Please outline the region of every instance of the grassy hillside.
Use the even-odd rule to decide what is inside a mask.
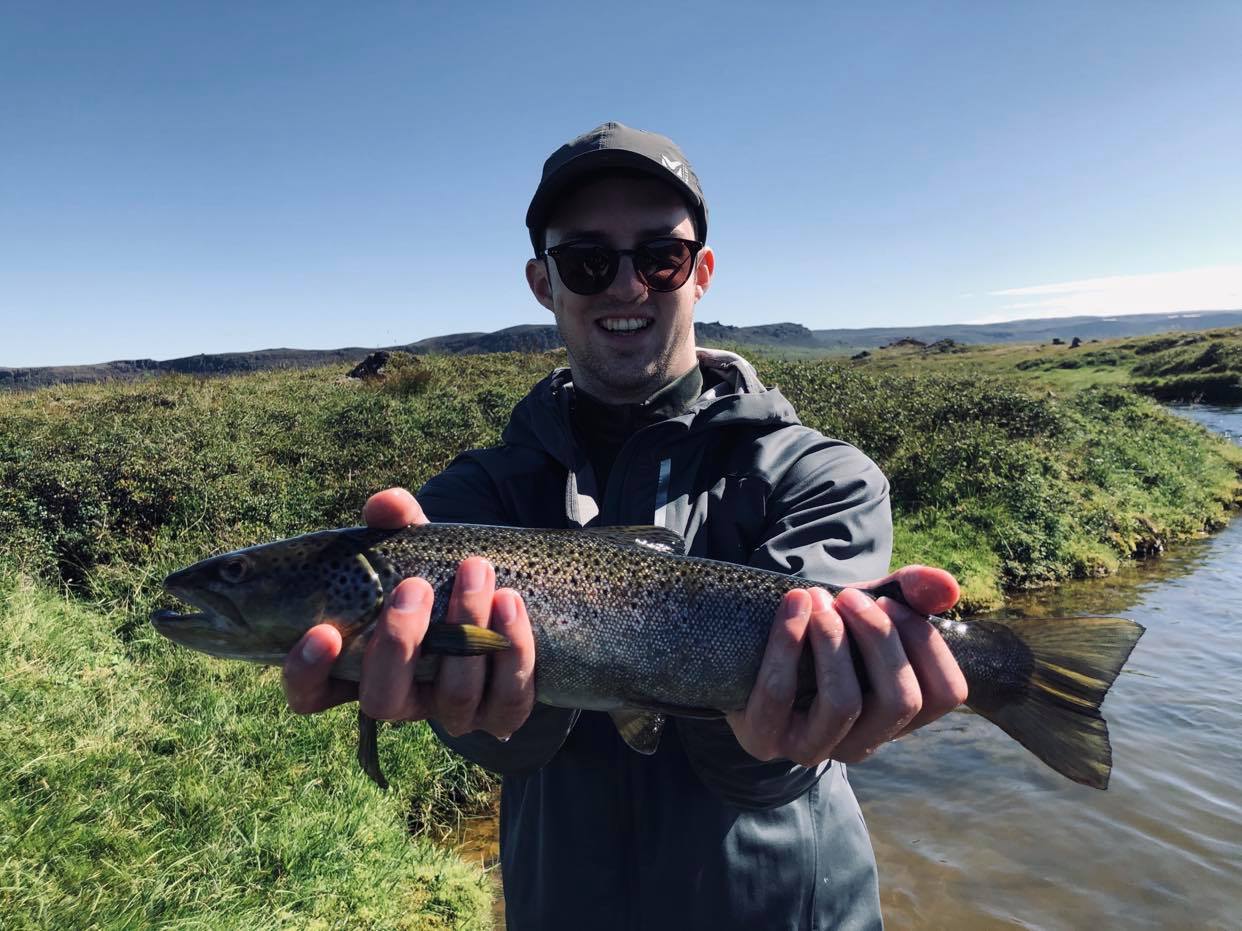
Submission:
[[[985,346],[903,346],[878,350],[852,361],[853,366],[875,372],[907,372],[915,369],[947,374],[1012,376],[1031,386],[1071,391],[1102,385],[1121,385],[1166,402],[1242,403],[1242,327],[1198,332],[1176,333],[1137,338],[1058,344],[1004,344]]]
[[[157,921],[187,927],[471,926],[489,921],[477,874],[426,843],[490,797],[491,780],[444,752],[421,725],[381,733],[381,750],[396,792],[379,794],[356,769],[350,710],[303,718],[285,711],[276,672],[210,659],[177,649],[150,631],[150,610],[170,603],[157,584],[165,573],[210,552],[355,521],[367,494],[392,484],[416,488],[463,448],[495,442],[514,402],[563,357],[553,354],[426,358],[403,366],[383,385],[361,385],[327,369],[273,372],[218,379],[173,376],[135,384],[66,386],[0,398],[0,735],[11,765],[0,769],[0,910],[32,927],[143,926]],[[1110,571],[1122,560],[1221,523],[1238,495],[1242,453],[1129,391],[1106,386],[1070,393],[980,374],[983,365],[925,375],[928,367],[771,360],[760,364],[762,378],[781,387],[811,425],[860,445],[882,465],[892,482],[899,560],[944,564],[963,579],[968,608],[997,605],[1003,589]]]

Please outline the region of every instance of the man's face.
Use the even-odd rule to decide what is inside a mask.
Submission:
[[[639,403],[696,364],[692,321],[694,305],[707,289],[715,263],[711,250],[704,246],[686,283],[675,292],[654,292],[636,275],[631,256],[621,257],[616,277],[601,294],[586,296],[571,292],[561,280],[554,259],[528,261],[526,271],[528,283],[539,302],[553,312],[567,349],[575,383],[599,399],[613,403]],[[652,178],[604,177],[574,190],[559,204],[550,221],[546,237],[548,248],[562,243],[586,241],[617,249],[632,249],[636,244],[664,236],[692,240],[697,237],[688,207],[672,187]],[[624,320],[641,322],[640,329],[610,329]]]

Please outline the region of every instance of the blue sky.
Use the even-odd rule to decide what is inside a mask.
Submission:
[[[814,328],[972,321],[1073,313],[1242,308],[1242,4],[1236,2],[630,3],[175,2],[6,2],[0,6],[0,366],[59,364],[286,346],[313,348],[401,343],[437,334],[552,320],[527,294],[521,269],[529,249],[522,218],[544,158],[563,141],[608,118],[667,133],[687,151],[708,196],[718,275],[697,316],[740,325],[792,320]]]

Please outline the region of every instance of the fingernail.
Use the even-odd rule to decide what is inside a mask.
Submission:
[[[827,593],[823,588],[816,587],[809,590],[814,611],[823,611],[829,608],[831,602]]]
[[[418,586],[404,581],[398,586],[393,595],[392,605],[396,610],[407,611],[415,609],[421,601],[421,592]]]
[[[846,589],[838,595],[838,600],[848,609],[855,611],[862,610],[870,603],[871,599],[854,589]]]
[[[791,619],[797,617],[805,611],[803,599],[794,591],[786,595],[785,601],[783,607],[783,615],[785,619]]]
[[[517,616],[517,595],[512,593],[507,593],[505,597],[497,598],[493,609],[497,620],[504,625],[508,625],[516,622]]]
[[[327,655],[328,651],[328,646],[318,637],[308,639],[304,645],[301,652],[301,656],[304,662],[311,664],[315,664]]]
[[[458,581],[461,585],[463,594],[471,594],[476,593],[484,589],[487,579],[487,564],[480,560],[472,559],[463,563],[459,569],[458,576]]]

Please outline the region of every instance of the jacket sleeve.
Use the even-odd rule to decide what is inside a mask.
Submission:
[[[887,574],[892,545],[892,526],[887,481],[877,466],[855,447],[816,435],[774,485],[767,501],[768,511],[763,534],[750,556],[749,565],[838,585],[869,580]],[[744,809],[769,808],[788,803],[809,789],[829,764],[810,769],[785,760],[758,761],[741,748],[726,721],[678,719],[677,728],[687,755],[699,778],[724,801]]]
[[[486,732],[478,731],[454,737],[444,732],[436,722],[430,722],[432,729],[444,744],[462,756],[490,770],[501,773],[515,773],[537,770],[554,756],[572,728],[577,712],[536,703],[525,724],[506,741],[501,741]],[[421,488],[416,496],[429,520],[434,521],[505,525],[513,523],[487,470],[474,453],[467,452],[458,456],[446,470],[433,477]]]

